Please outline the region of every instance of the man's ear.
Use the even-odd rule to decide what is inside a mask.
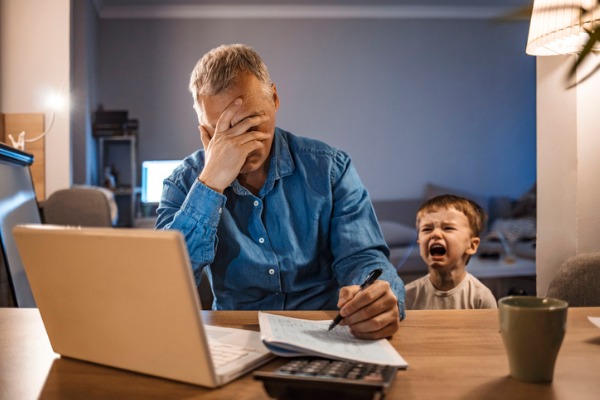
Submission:
[[[480,243],[480,238],[478,237],[471,237],[470,242],[470,246],[467,250],[466,253],[470,255],[474,255],[477,251],[478,247]]]
[[[276,86],[273,82],[272,85],[272,96],[274,104],[276,110],[278,110],[280,103],[277,91]]]
[[[206,116],[203,108],[203,104],[200,100],[194,104],[193,108],[196,113],[198,121],[198,127],[205,126],[203,127],[209,126],[207,119],[206,121]]]

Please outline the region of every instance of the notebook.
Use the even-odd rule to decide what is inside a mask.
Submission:
[[[16,226],[13,231],[20,255],[53,350],[63,356],[208,387],[220,386],[259,366],[274,357],[262,344],[259,332],[211,326],[203,324],[197,290],[192,274],[187,250],[181,232],[139,229],[83,228],[31,224]],[[234,362],[211,356],[210,343],[226,348],[226,355],[238,357]]]

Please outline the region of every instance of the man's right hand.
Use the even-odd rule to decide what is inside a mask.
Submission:
[[[204,124],[200,124],[201,139],[205,150],[205,166],[199,177],[200,181],[212,189],[221,193],[234,181],[239,174],[249,154],[259,149],[270,136],[268,133],[250,130],[254,127],[258,126],[270,118],[266,115],[261,115],[244,118],[232,126],[232,120],[242,103],[242,99],[238,98],[228,105],[219,118],[214,129]]]

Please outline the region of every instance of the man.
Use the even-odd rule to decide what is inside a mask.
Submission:
[[[185,159],[165,182],[158,213],[157,228],[179,230],[184,234],[197,281],[205,267],[215,296],[212,309],[333,309],[337,306],[353,334],[362,338],[381,338],[395,334],[404,315],[404,285],[386,257],[388,252],[367,193],[347,155],[321,142],[298,137],[274,126],[280,99],[260,56],[246,45],[226,45],[212,50],[201,58],[192,73],[190,82],[203,148]],[[359,286],[368,274],[377,267],[384,270],[380,279],[359,293]]]

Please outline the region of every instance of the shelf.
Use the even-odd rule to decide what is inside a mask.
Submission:
[[[118,188],[114,190],[111,190],[115,196],[128,196],[133,195],[139,193],[139,188],[136,188],[132,190],[129,186],[124,188]]]
[[[96,136],[97,150],[97,185],[110,188],[110,184],[116,184],[117,188],[112,190],[117,204],[119,216],[117,226],[124,227],[134,227],[138,190],[137,185],[137,135],[119,135],[117,136]],[[107,176],[109,172],[111,176],[109,180]]]

